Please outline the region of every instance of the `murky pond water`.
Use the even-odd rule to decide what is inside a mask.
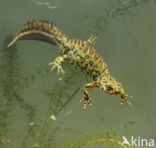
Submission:
[[[0,148],[67,148],[72,147],[76,148],[80,147],[84,148],[115,147],[130,147],[123,144],[124,139],[127,139],[130,145],[138,147],[140,146],[147,147],[147,146],[156,147],[156,120],[155,116],[156,110],[155,103],[156,105],[156,68],[156,18],[156,5],[155,0],[116,0],[118,1],[108,0],[99,1],[91,0],[29,0],[1,0],[0,3],[0,96]],[[10,48],[6,47],[16,33],[27,21],[33,19],[45,20],[53,22],[65,33],[71,38],[76,38],[84,40],[88,40],[90,33],[97,37],[95,47],[99,55],[103,57],[108,66],[109,70],[114,77],[121,82],[128,95],[131,96],[132,107],[127,104],[122,105],[118,102],[116,97],[111,96],[98,89],[91,89],[90,94],[94,100],[93,105],[86,110],[83,110],[83,105],[78,101],[82,98],[83,92],[83,86],[88,82],[92,81],[83,73],[79,70],[77,70],[68,64],[62,65],[66,72],[64,75],[58,75],[54,72],[50,70],[48,63],[52,61],[59,55],[58,48],[44,42],[34,41],[21,41]],[[145,139],[144,143],[141,139]]]

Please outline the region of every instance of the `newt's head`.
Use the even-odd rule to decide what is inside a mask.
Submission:
[[[101,88],[107,93],[111,95],[113,95],[119,97],[119,101],[121,102],[122,105],[124,102],[130,103],[128,104],[132,104],[129,102],[129,96],[126,94],[125,93],[123,88],[121,84],[115,80],[112,76],[109,75],[106,77],[101,78],[99,83]]]

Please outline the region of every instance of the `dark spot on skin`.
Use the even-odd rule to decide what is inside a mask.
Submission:
[[[89,63],[91,67],[95,64],[94,63],[91,59],[89,62]]]
[[[62,55],[67,54],[70,50],[70,49],[66,47],[67,48],[62,49],[61,52]]]
[[[112,90],[113,90],[112,86],[108,84],[106,86],[106,91],[108,91],[108,92]]]
[[[115,91],[116,96],[117,95],[121,93],[119,91]]]
[[[86,55],[85,58],[88,59],[89,59],[89,55]]]
[[[84,59],[80,54],[79,56],[80,60],[83,61],[84,61]]]

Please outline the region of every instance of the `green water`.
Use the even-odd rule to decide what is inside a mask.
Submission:
[[[93,0],[53,0],[0,0],[0,60],[0,148],[52,148],[69,147],[73,144],[77,148],[80,139],[80,147],[86,148],[91,147],[95,148],[106,147],[105,142],[93,143],[91,145],[91,140],[95,140],[101,139],[100,135],[108,137],[108,132],[114,136],[114,131],[119,137],[121,142],[124,135],[128,140],[132,136],[155,140],[155,148],[156,146],[156,120],[155,116],[156,110],[155,103],[156,105],[156,69],[155,71],[156,61],[156,4],[154,0],[101,0],[97,1]],[[66,71],[66,75],[57,75],[55,72],[49,71],[48,63],[54,60],[59,55],[58,48],[44,42],[32,41],[20,41],[13,47],[10,50],[4,47],[11,39],[9,38],[17,33],[20,27],[30,19],[35,19],[48,20],[54,22],[64,32],[72,38],[79,38],[87,41],[90,34],[98,36],[95,47],[97,51],[104,59],[107,64],[112,75],[122,83],[127,93],[133,97],[131,101],[133,105],[131,107],[126,104],[121,106],[115,97],[107,95],[99,89],[93,89],[90,93],[94,101],[93,106],[84,111],[82,105],[79,101],[82,96],[82,88],[88,82],[92,82],[84,74],[67,64],[63,65]],[[54,120],[53,115],[55,115],[56,120]],[[109,147],[115,147],[114,145]]]

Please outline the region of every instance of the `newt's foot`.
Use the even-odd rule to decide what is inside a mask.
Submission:
[[[91,106],[92,106],[93,99],[86,97],[84,97],[79,101],[83,103],[83,109],[86,110],[88,105]]]
[[[62,66],[58,63],[60,62],[55,61],[48,64],[50,65],[52,71],[58,72],[56,73],[58,74],[64,74],[65,72],[62,68]]]

